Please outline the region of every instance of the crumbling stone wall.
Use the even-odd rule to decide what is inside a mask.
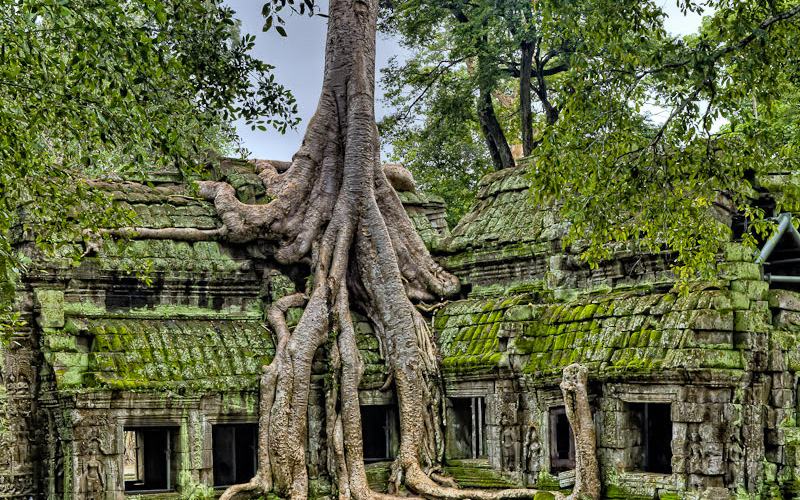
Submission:
[[[124,429],[171,428],[171,484],[181,498],[213,497],[212,429],[219,424],[257,423],[258,379],[262,368],[273,356],[272,334],[263,319],[264,312],[277,299],[305,288],[308,269],[300,266],[285,269],[272,259],[269,245],[231,245],[218,242],[187,243],[168,240],[107,241],[74,268],[69,259],[45,258],[35,249],[33,234],[17,231],[17,246],[36,262],[18,292],[21,299],[18,308],[30,327],[18,330],[5,348],[0,393],[0,441],[10,453],[0,455],[0,498],[123,499]],[[212,229],[221,224],[211,203],[193,199],[185,184],[170,175],[153,177],[151,186],[134,183],[99,183],[121,208],[137,214],[140,226],[152,228],[181,227]],[[363,383],[365,404],[392,403],[393,392],[379,390],[387,377],[382,355],[370,325],[357,315],[358,344],[366,367]],[[407,203],[420,230],[431,243],[447,234],[442,201],[409,193]],[[220,174],[234,185],[242,202],[264,201],[263,184],[247,162],[223,161]],[[330,492],[322,425],[309,429],[313,494],[324,496]],[[315,366],[317,387],[312,391],[311,421],[323,423],[322,384],[325,366]],[[291,327],[299,318],[300,310],[289,310],[288,321]],[[144,263],[149,267],[147,274],[139,278],[134,271]]]
[[[797,389],[800,366],[800,293],[769,288],[752,256],[738,243],[728,244],[720,257],[725,269],[715,281],[691,284],[687,293],[679,293],[669,273],[670,256],[624,250],[592,270],[576,257],[580,249],[561,246],[565,228],[548,207],[532,207],[527,196],[527,180],[518,169],[493,174],[483,181],[478,206],[450,236],[446,230],[441,202],[418,193],[400,193],[421,236],[465,282],[462,299],[440,305],[431,313],[450,407],[472,400],[470,431],[480,443],[476,458],[449,458],[444,469],[466,487],[490,488],[523,485],[569,489],[575,476],[568,470],[555,470],[552,457],[558,408],[564,404],[558,387],[563,367],[576,362],[587,365],[606,498],[675,498],[788,497],[799,494]],[[75,269],[65,260],[40,260],[29,235],[21,235],[19,245],[42,265],[31,272],[20,291],[20,310],[30,326],[16,332],[5,350],[0,395],[0,442],[9,453],[0,455],[0,498],[123,499],[124,429],[158,426],[173,428],[173,478],[179,498],[213,496],[213,427],[220,424],[257,422],[257,375],[273,354],[271,335],[262,314],[273,301],[305,287],[306,268],[283,268],[272,260],[269,246],[146,240],[104,245]],[[169,177],[151,187],[138,184],[107,184],[117,203],[138,214],[144,227],[219,227],[212,204],[191,199],[184,187]],[[326,367],[318,365],[311,394],[308,453],[312,495],[329,496],[322,388]],[[355,326],[365,370],[360,395],[361,405],[394,405],[394,394],[380,390],[387,378],[380,347],[368,322],[360,316]],[[653,424],[669,422],[667,472],[642,471],[649,457],[643,408],[669,411]],[[245,163],[232,162],[223,173],[245,203],[264,200],[262,184]],[[368,465],[370,484],[385,490],[390,465],[384,462]],[[140,262],[150,262],[149,285],[127,271]],[[289,311],[289,323],[297,320],[300,311]]]
[[[551,473],[550,409],[563,405],[558,385],[562,368],[577,361],[590,367],[590,387],[595,416],[605,496],[612,498],[667,498],[792,497],[797,491],[796,449],[797,337],[799,306],[792,291],[770,290],[752,256],[740,243],[728,243],[720,257],[720,276],[712,282],[690,284],[688,293],[680,294],[669,271],[669,256],[628,253],[625,249],[593,270],[576,258],[581,246],[563,248],[561,239],[565,228],[548,207],[532,207],[527,198],[522,170],[496,173],[483,180],[478,207],[439,246],[445,262],[465,282],[469,297],[438,310],[435,320],[448,390],[485,380],[510,388],[511,396],[495,402],[495,414],[519,414],[518,424],[499,426],[495,434],[515,435],[519,424],[523,460],[507,460],[501,444],[489,462],[508,477],[541,487],[570,485],[571,473]],[[670,473],[649,473],[639,470],[644,451],[640,411],[644,404],[669,405]]]

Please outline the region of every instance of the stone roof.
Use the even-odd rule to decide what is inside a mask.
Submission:
[[[154,239],[105,240],[96,253],[74,267],[70,259],[54,258],[37,262],[42,266],[31,273],[43,335],[43,352],[60,391],[90,388],[139,390],[158,389],[235,391],[255,388],[262,366],[270,362],[274,353],[272,332],[262,316],[272,301],[295,291],[299,277],[290,278],[282,273],[289,272],[270,259],[270,245],[234,245],[221,241],[190,242]],[[210,230],[222,225],[212,202],[196,199],[189,185],[173,174],[148,177],[148,183],[92,181],[94,186],[110,194],[116,206],[133,215],[135,226],[150,228],[187,227]],[[435,245],[447,231],[442,200],[417,192],[400,192],[400,198],[427,245]],[[387,371],[379,344],[367,320],[355,314],[358,346],[365,366],[362,388],[379,388],[385,382]],[[241,202],[258,204],[265,201],[263,187],[251,163],[237,160],[224,160],[215,175],[233,185]],[[290,310],[286,320],[292,328],[299,318],[299,310]],[[149,269],[141,278],[131,272],[144,263]],[[20,243],[32,242],[31,235],[22,235]]]
[[[468,249],[491,251],[497,249],[498,244],[544,242],[559,236],[553,229],[554,218],[552,212],[535,207],[529,192],[530,180],[526,176],[524,167],[506,169],[486,175],[479,181],[478,188],[477,202],[452,232],[452,236],[443,243],[443,250],[453,254]],[[549,245],[545,245],[540,250],[549,250]]]
[[[669,273],[669,256],[624,249],[594,270],[580,260],[575,249],[561,245],[565,226],[556,219],[554,206],[533,207],[524,167],[491,174],[482,180],[478,203],[440,247],[447,266],[472,288],[467,299],[448,303],[436,313],[435,329],[439,342],[445,375],[454,380],[472,376],[495,376],[503,372],[527,373],[533,381],[558,379],[564,366],[577,362],[589,366],[595,378],[651,376],[655,372],[683,373],[713,369],[737,378],[753,365],[747,354],[753,332],[773,332],[773,339],[790,349],[769,359],[770,364],[799,367],[800,355],[792,354],[800,327],[800,314],[786,310],[788,303],[800,311],[800,295],[786,290],[770,290],[751,254],[741,243],[726,243],[720,257],[720,276],[712,281],[690,283],[688,293],[681,293]],[[786,186],[771,176],[772,184]]]
[[[463,284],[473,288],[473,296],[477,296],[478,288],[485,289],[479,296],[501,296],[508,293],[509,288],[581,289],[637,282],[643,280],[654,281],[668,279],[671,260],[667,253],[655,254],[635,248],[631,245],[621,245],[614,257],[591,268],[580,257],[582,242],[575,242],[566,247],[563,239],[570,225],[557,217],[555,202],[536,206],[530,193],[530,181],[525,165],[489,174],[480,181],[477,202],[447,237],[436,247],[443,265],[460,278]]]
[[[271,331],[258,321],[204,320],[104,319],[72,320],[80,324],[93,339],[92,347],[88,357],[88,364],[83,381],[84,385],[118,389],[170,388],[174,387],[193,388],[214,388],[234,390],[252,387],[264,364],[268,364],[274,355]]]
[[[456,375],[465,373],[474,374],[501,368],[538,375],[559,375],[564,366],[577,362],[587,365],[595,373],[632,374],[671,369],[691,370],[708,368],[745,369],[742,347],[735,342],[736,333],[751,331],[755,327],[766,328],[771,319],[768,310],[751,312],[751,300],[746,294],[710,285],[682,296],[678,291],[659,292],[652,287],[615,291],[584,297],[565,303],[542,303],[537,295],[525,294],[494,299],[456,301],[447,305],[437,316],[435,325],[439,336],[445,373]]]

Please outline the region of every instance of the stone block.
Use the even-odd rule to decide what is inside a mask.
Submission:
[[[665,315],[662,325],[664,329],[685,329],[688,327],[689,321],[691,314],[687,312],[683,312],[673,311]]]
[[[56,379],[59,386],[68,387],[76,387],[82,385],[83,381],[83,373],[78,371],[60,371],[56,370]]]
[[[518,306],[513,306],[507,309],[504,314],[504,320],[515,322],[516,321],[530,321],[533,317],[533,305],[516,305]]]
[[[711,475],[719,475],[724,474],[725,470],[723,457],[721,453],[717,454],[712,454],[707,452],[705,456],[706,465],[705,469],[705,473]]]
[[[692,342],[687,343],[687,347],[696,346],[704,346],[708,345],[715,346],[721,346],[729,348],[733,348],[733,332],[729,330],[728,331],[708,330],[692,330]]]
[[[512,338],[517,337],[522,335],[523,329],[523,325],[520,323],[507,321],[500,324],[497,334],[497,338]]]
[[[701,399],[702,397],[701,401],[711,403],[727,403],[731,401],[731,389],[712,389],[701,389],[698,394]]]
[[[751,298],[744,293],[732,290],[728,290],[726,294],[730,301],[730,308],[733,310],[742,310],[750,308],[750,304]]]
[[[689,320],[687,327],[698,330],[732,330],[734,322],[734,314],[729,312],[726,313],[711,309],[702,309],[694,311]]]
[[[696,403],[682,402],[678,402],[671,405],[671,420],[674,422],[696,422],[694,423],[705,422],[707,410],[704,405]]]
[[[727,262],[752,262],[756,259],[751,249],[747,248],[744,244],[735,242],[726,242],[723,247],[723,253],[724,257]]]
[[[674,294],[667,294],[662,297],[662,299],[656,304],[650,307],[650,314],[655,315],[662,315],[672,310],[675,303],[677,299]]]
[[[61,290],[40,290],[35,290],[35,306],[38,310],[39,314],[37,318],[37,322],[41,327],[50,328],[58,328],[63,327],[65,323],[64,316],[64,292]]]
[[[725,278],[731,279],[748,280],[759,280],[762,278],[761,273],[761,265],[754,262],[729,262],[724,265]]]
[[[789,310],[781,310],[773,317],[773,324],[775,328],[789,330],[793,331],[800,330],[800,312],[797,312]]]
[[[800,294],[788,290],[776,289],[770,289],[767,293],[767,300],[770,307],[776,308],[784,310],[800,312]]]
[[[56,334],[45,335],[45,345],[52,351],[69,351],[74,352],[78,351],[77,341],[76,337],[72,335]]]
[[[734,327],[737,331],[758,332],[764,332],[771,329],[771,318],[768,313],[750,310],[743,311],[734,311]]]
[[[796,350],[792,350],[787,353],[787,369],[796,372],[800,371],[800,351]]]
[[[785,371],[787,368],[787,356],[785,352],[779,349],[772,349],[768,352],[767,363],[767,369],[771,371]]]
[[[739,407],[731,403],[727,403],[722,405],[722,418],[724,422],[736,422],[740,420],[741,411]]]
[[[731,496],[730,491],[726,487],[713,486],[709,487],[704,487],[700,494],[699,498],[703,500],[730,500]]]
[[[773,381],[772,382],[773,388],[792,388],[794,384],[794,378],[791,373],[785,372],[775,373],[772,377]]]
[[[673,455],[671,458],[671,469],[673,474],[682,474],[686,472],[686,463],[687,461],[685,457],[681,455]]]
[[[746,280],[740,279],[731,282],[731,290],[742,293],[751,299],[758,300],[765,300],[769,289],[769,284],[759,278],[758,279],[752,280]]]

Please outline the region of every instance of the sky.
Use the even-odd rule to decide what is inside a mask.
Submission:
[[[288,37],[282,37],[273,29],[266,33],[262,33],[263,19],[260,13],[262,3],[251,0],[227,0],[227,4],[235,10],[242,23],[241,30],[256,36],[254,56],[274,66],[277,81],[292,91],[298,103],[298,115],[302,119],[296,130],[289,130],[283,135],[272,129],[265,131],[253,131],[243,123],[236,123],[236,127],[245,148],[250,152],[249,157],[253,158],[288,161],[300,147],[306,124],[315,111],[322,84],[326,25],[326,19],[322,17],[310,17],[287,14],[284,18]],[[663,0],[662,6],[669,17],[665,22],[666,30],[679,35],[694,33],[701,22],[701,16],[696,14],[684,16],[676,6],[676,0]],[[380,68],[385,67],[390,57],[403,55],[403,50],[396,40],[379,33],[377,41],[376,65]],[[380,99],[383,91],[379,86],[376,90],[376,116],[378,120],[391,111],[382,106]],[[329,0],[317,0],[321,12],[327,12]],[[659,110],[653,108],[653,113],[657,115]]]

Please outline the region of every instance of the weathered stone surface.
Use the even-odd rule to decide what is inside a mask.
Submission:
[[[498,488],[523,484],[554,489],[569,483],[569,439],[558,420],[563,402],[558,386],[563,368],[575,362],[587,365],[606,498],[689,499],[791,495],[800,481],[796,474],[800,449],[796,389],[800,364],[800,294],[769,288],[746,248],[738,243],[725,244],[719,261],[728,263],[723,278],[689,284],[684,294],[674,285],[669,254],[650,255],[625,246],[593,270],[577,256],[583,242],[562,246],[568,226],[555,216],[552,206],[532,207],[523,168],[494,173],[482,181],[478,204],[451,236],[447,232],[442,201],[412,190],[399,192],[411,219],[430,248],[440,248],[442,261],[465,280],[465,294],[436,308],[431,321],[440,352],[448,408],[460,408],[464,415],[449,414],[451,430],[469,430],[468,446],[446,446],[447,451],[468,449],[470,456],[448,457],[445,470],[467,487]],[[262,316],[272,302],[305,286],[302,271],[277,266],[266,247],[140,239],[127,245],[110,243],[76,269],[61,261],[46,262],[47,272],[26,277],[21,311],[29,326],[17,331],[6,352],[0,398],[0,444],[11,451],[0,462],[0,498],[47,498],[90,499],[103,492],[105,499],[124,497],[124,430],[144,426],[168,427],[174,434],[175,498],[213,497],[214,426],[257,422],[257,379],[262,365],[271,359],[274,339]],[[212,204],[191,199],[185,187],[158,183],[153,186],[130,184],[109,186],[116,200],[149,227],[220,227]],[[308,467],[312,497],[325,498],[331,495],[324,430],[324,385],[329,367],[320,361],[314,365],[309,411]],[[360,397],[361,405],[393,405],[393,391],[382,391],[387,372],[381,346],[367,319],[354,313],[357,343],[364,366]],[[263,187],[249,162],[230,162],[222,170],[243,202],[264,200]],[[391,472],[391,461],[368,466],[369,484],[383,492]],[[151,260],[151,287],[126,274],[135,258]],[[103,469],[104,486],[85,483],[88,472]],[[665,454],[657,468],[650,450],[655,442]],[[301,311],[288,313],[287,323],[294,327]],[[392,447],[398,435],[381,436]]]

